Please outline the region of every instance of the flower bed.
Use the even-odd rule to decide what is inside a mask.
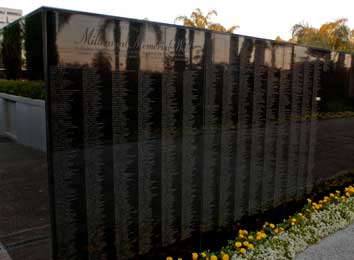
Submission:
[[[280,260],[293,259],[297,253],[304,251],[309,245],[314,244],[323,238],[345,227],[354,222],[354,189],[353,185],[346,188],[342,192],[338,190],[334,193],[330,193],[329,195],[318,201],[314,202],[310,199],[300,212],[286,219],[281,224],[275,224],[266,222],[261,230],[250,232],[246,230],[240,230],[235,240],[230,240],[227,246],[221,249],[220,253],[214,253],[209,251],[198,254],[194,253],[192,256],[192,260],[206,259],[215,260],[219,259],[226,260],[230,259],[235,260]]]
[[[278,260],[293,259],[299,253],[305,250],[308,246],[316,243],[323,238],[344,228],[354,222],[354,185],[348,185],[347,187],[336,190],[323,197],[323,190],[320,189],[312,195],[311,199],[307,199],[307,202],[299,212],[284,219],[282,223],[275,224],[266,222],[259,230],[253,231],[248,231],[244,229],[239,230],[237,236],[234,240],[229,240],[227,246],[223,247],[219,252],[213,252],[209,250],[199,253],[192,253],[192,260]],[[339,179],[326,182],[323,188],[326,190],[332,190],[336,187],[343,187],[342,184],[352,178],[354,171]],[[175,259],[182,260],[182,258],[177,258],[167,257],[167,260],[171,260]]]

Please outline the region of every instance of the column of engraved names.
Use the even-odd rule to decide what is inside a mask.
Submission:
[[[87,246],[85,187],[84,186],[85,179],[83,166],[84,160],[82,150],[83,139],[82,126],[82,111],[81,100],[82,96],[81,71],[77,69],[68,69],[61,67],[49,67],[49,83],[51,91],[50,102],[50,114],[52,129],[50,134],[53,165],[51,173],[54,181],[53,191],[55,210],[55,224],[56,236],[55,240],[58,259],[78,259],[86,256],[86,252],[81,251]]]
[[[116,229],[117,255],[120,259],[131,259],[138,251],[138,237],[139,233],[138,206],[138,130],[138,72],[132,71],[116,72],[112,74],[112,118],[113,140],[113,152],[114,156],[113,165],[114,179],[115,201]]]
[[[235,220],[239,220],[243,216],[248,214],[249,194],[249,177],[250,171],[251,149],[251,136],[253,101],[254,71],[254,40],[249,38],[239,37],[240,59],[240,86],[238,108],[237,148],[236,172],[235,203]]]
[[[138,111],[139,123],[138,127],[139,145],[138,151],[139,157],[139,210],[139,248],[140,254],[147,253],[150,249],[161,246],[161,74],[155,73],[139,72],[138,97]]]
[[[262,184],[264,160],[265,130],[266,115],[267,89],[269,62],[266,64],[265,58],[265,53],[267,46],[267,42],[256,41],[254,76],[253,106],[252,125],[252,134],[251,141],[252,139],[251,154],[250,179],[250,184],[249,211],[250,215],[258,213],[261,209],[262,199]]]
[[[291,73],[292,65],[292,51],[293,47],[283,46],[283,64],[280,71],[280,78],[279,101],[279,108],[278,129],[276,166],[275,175],[274,200],[273,206],[276,207],[285,202],[286,198],[287,179],[288,173],[289,140],[290,126],[291,102],[291,94],[292,72]]]
[[[319,96],[319,92],[321,85],[323,69],[323,60],[321,60],[321,57],[317,57],[315,61],[313,61],[314,68],[313,73],[312,95],[311,99],[312,101],[310,115],[310,136],[309,145],[308,166],[308,170],[306,185],[306,194],[311,194],[314,184],[316,180],[314,165],[314,161],[315,151],[317,136],[318,123],[317,114],[319,113],[319,109],[317,97]]]
[[[193,233],[199,229],[200,221],[201,192],[202,168],[202,124],[203,120],[202,99],[203,83],[202,70],[197,68],[194,70],[186,70],[183,74],[183,117],[182,160],[182,170],[183,174],[182,179],[182,192],[181,233],[181,239],[189,238]]]
[[[162,167],[161,171],[162,185],[162,245],[165,246],[171,244],[180,238],[181,209],[182,205],[181,196],[181,182],[182,174],[181,170],[182,164],[182,153],[181,149],[182,139],[182,125],[183,101],[182,97],[183,85],[183,72],[170,70],[163,73],[162,84],[162,160],[161,158]]]
[[[208,64],[206,67],[206,77],[204,93],[205,100],[204,113],[204,165],[203,186],[202,227],[203,231],[209,231],[214,229],[218,222],[219,197],[220,167],[220,150],[221,140],[220,133],[222,114],[222,103],[223,69],[222,65],[212,64]]]
[[[221,227],[228,227],[232,225],[234,220],[234,207],[235,185],[236,157],[236,141],[237,107],[239,86],[238,83],[239,71],[238,46],[238,41],[236,37],[230,37],[230,44],[229,63],[227,68],[224,72],[223,81],[222,121],[221,136],[221,166],[220,186],[219,190],[220,194],[219,203],[219,221],[218,225]]]
[[[262,209],[265,210],[269,209],[272,206],[274,197],[275,174],[276,168],[276,161],[277,153],[276,148],[278,129],[279,89],[280,85],[280,70],[277,66],[277,64],[282,64],[284,58],[280,55],[281,47],[273,44],[272,48],[272,52],[271,65],[268,77],[267,99],[266,118],[265,141],[264,172],[263,180],[262,199]]]
[[[304,75],[303,74],[303,69],[304,65],[300,55],[299,47],[295,46],[294,48],[293,77],[292,87],[291,112],[291,119],[289,149],[288,175],[287,182],[287,200],[290,200],[296,197],[297,191],[297,179],[299,163],[300,135],[300,122],[302,103],[302,96]]]
[[[314,64],[309,60],[304,61],[304,73],[303,92],[302,97],[301,120],[300,140],[299,161],[299,169],[297,185],[297,196],[300,200],[304,196],[306,192],[307,178],[308,174],[309,152],[310,147],[309,147],[311,131],[310,129],[311,127],[312,102],[313,94],[313,84]]]
[[[110,166],[105,164],[105,150],[104,121],[102,112],[103,110],[103,95],[102,90],[104,86],[95,68],[85,68],[82,73],[83,95],[83,112],[84,146],[85,168],[86,206],[87,218],[88,244],[94,247],[101,259],[108,259],[108,254],[106,236],[106,222],[107,216],[105,210],[105,203],[107,203],[105,196],[105,171]],[[89,259],[97,259],[92,254]]]

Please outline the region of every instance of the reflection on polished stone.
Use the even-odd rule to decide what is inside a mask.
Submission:
[[[48,108],[51,190],[53,198],[53,215],[54,255],[56,259],[130,259],[189,238],[194,234],[230,227],[243,217],[260,213],[289,201],[303,198],[321,181],[341,171],[354,169],[354,115],[349,113],[339,118],[322,116],[345,111],[354,111],[354,55],[333,52],[254,38],[162,24],[52,9],[43,9],[46,23],[46,59],[48,71]]]

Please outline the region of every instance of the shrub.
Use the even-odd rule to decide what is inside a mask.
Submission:
[[[45,99],[45,86],[43,81],[31,81],[11,80],[0,80],[0,93],[12,94],[13,95],[32,98],[33,99]]]

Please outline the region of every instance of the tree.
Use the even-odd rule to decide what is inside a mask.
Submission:
[[[275,39],[275,41],[280,42],[285,42],[285,40],[284,40],[279,36],[278,35]]]
[[[294,25],[292,29],[292,39],[289,41],[296,43],[309,45],[326,48],[334,50],[350,51],[354,51],[354,30],[350,30],[350,29],[347,25],[347,19],[341,18],[334,21],[323,24],[320,28],[316,28],[311,26],[307,23],[302,22]]]
[[[175,22],[180,21],[182,21],[185,26],[195,27],[200,28],[204,28],[217,31],[228,32],[232,33],[235,30],[239,28],[240,27],[236,25],[231,27],[227,29],[225,27],[218,23],[213,23],[211,19],[213,15],[217,16],[217,12],[215,10],[211,10],[204,16],[203,12],[198,8],[194,11],[193,11],[190,17],[184,16],[180,16],[176,17]]]
[[[339,18],[341,19],[338,19],[333,22],[326,23],[324,24],[320,27],[319,32],[320,37],[324,40],[326,45],[332,49],[345,49],[350,48],[351,38],[351,32],[350,28],[346,25],[347,21],[347,19],[343,18]]]
[[[308,23],[303,22],[301,23],[295,24],[292,28],[292,40],[298,44],[302,44],[315,45],[323,47],[321,41],[318,34],[318,30],[315,28],[309,25]]]

